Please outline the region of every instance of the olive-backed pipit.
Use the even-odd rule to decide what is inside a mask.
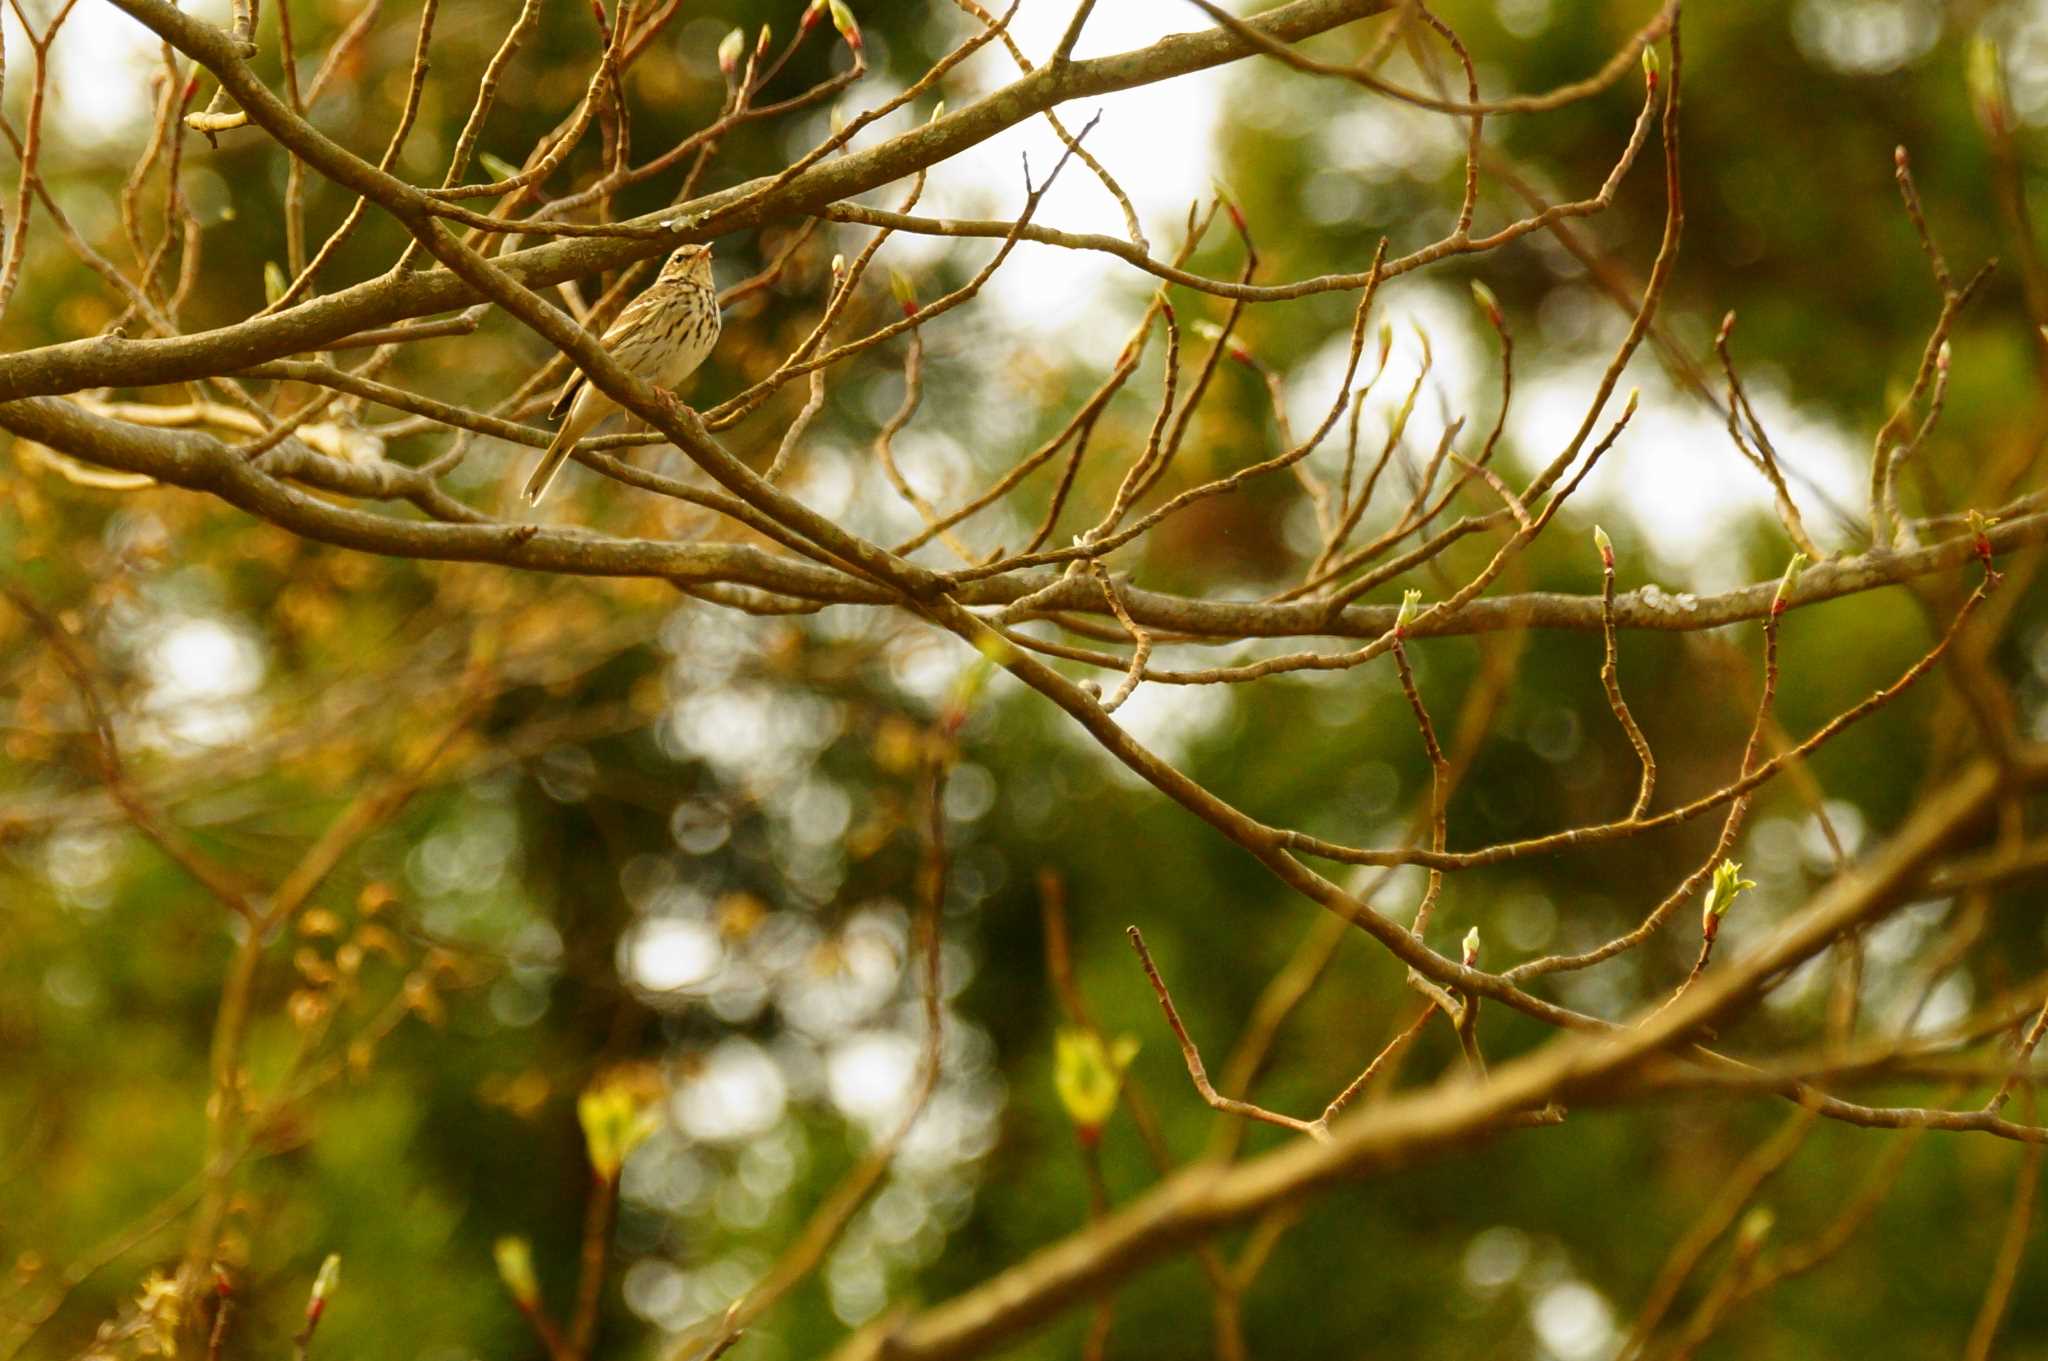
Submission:
[[[654,282],[627,305],[600,342],[626,369],[664,389],[671,389],[696,370],[714,347],[720,333],[719,305],[711,271],[711,246],[692,244],[679,247],[668,259]],[[549,414],[563,423],[524,487],[526,501],[537,504],[579,440],[619,407],[578,373],[568,382]]]

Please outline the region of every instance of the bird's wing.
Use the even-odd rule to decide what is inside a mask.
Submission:
[[[549,420],[559,421],[566,416],[576,396],[583,386],[585,379],[580,371],[574,371],[569,379],[564,385],[549,412]]]
[[[600,343],[608,350],[614,350],[620,341],[637,330],[645,314],[654,306],[658,299],[651,296],[656,290],[650,289],[639,295],[624,308],[619,316],[601,337]],[[558,421],[564,418],[586,381],[580,370],[575,370],[564,385],[549,412],[549,419]]]

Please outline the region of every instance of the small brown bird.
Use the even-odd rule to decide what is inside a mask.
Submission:
[[[719,304],[711,270],[711,247],[707,244],[690,244],[679,247],[668,259],[654,282],[625,307],[599,342],[628,370],[664,389],[671,389],[695,371],[715,346],[720,333]],[[563,423],[525,485],[524,494],[529,505],[539,501],[579,440],[620,407],[577,373],[565,386],[549,414]]]

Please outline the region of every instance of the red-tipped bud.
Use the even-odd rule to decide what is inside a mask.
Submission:
[[[1398,611],[1393,633],[1397,639],[1404,638],[1413,621],[1420,609],[1422,593],[1419,589],[1410,589],[1405,591],[1403,601]]]
[[[938,724],[941,734],[949,740],[957,735],[969,717],[978,698],[986,686],[996,667],[1008,664],[1015,651],[999,638],[992,635],[978,642],[979,658],[961,673],[954,683],[939,716]]]
[[[1804,552],[1795,552],[1781,577],[1770,608],[1771,617],[1775,619],[1783,614],[1789,606],[1792,588],[1799,574],[1809,562]]]
[[[1480,280],[1474,279],[1470,284],[1472,295],[1491,325],[1497,330],[1504,329],[1504,316],[1496,297],[1490,288]]]
[[[806,33],[826,16],[829,0],[813,0],[804,12],[799,25],[800,33]]]
[[[319,1321],[330,1298],[338,1285],[340,1269],[340,1259],[338,1254],[329,1254],[323,1261],[309,1295],[305,1318],[308,1330]]]
[[[914,316],[918,309],[915,291],[909,280],[899,272],[892,270],[890,276],[891,291],[906,317]]]
[[[1993,547],[1988,535],[1988,529],[1998,522],[1997,517],[1988,517],[1975,510],[1967,511],[1967,520],[1973,535],[1973,547],[1987,574],[1994,574],[1993,563]]]
[[[1615,556],[1612,541],[1603,528],[1596,524],[1593,530],[1594,541],[1602,559],[1604,570],[1611,572],[1615,565]]]
[[[1736,311],[1730,310],[1725,314],[1717,333],[1717,344],[1725,344],[1731,335],[1736,323]]]
[[[725,76],[730,77],[736,74],[745,44],[743,30],[734,27],[721,42],[717,50],[717,60],[719,68]]]
[[[850,8],[841,0],[828,0],[829,12],[835,27],[850,48],[856,52],[861,52],[863,46],[861,32]]]

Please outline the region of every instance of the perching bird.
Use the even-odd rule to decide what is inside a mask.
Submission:
[[[679,247],[668,259],[654,282],[625,307],[600,342],[621,365],[661,388],[670,389],[694,372],[714,347],[720,333],[719,305],[711,270],[711,247],[707,244],[690,244]],[[620,407],[577,373],[565,386],[549,415],[564,420],[526,484],[523,494],[530,505],[539,501],[579,440]]]

